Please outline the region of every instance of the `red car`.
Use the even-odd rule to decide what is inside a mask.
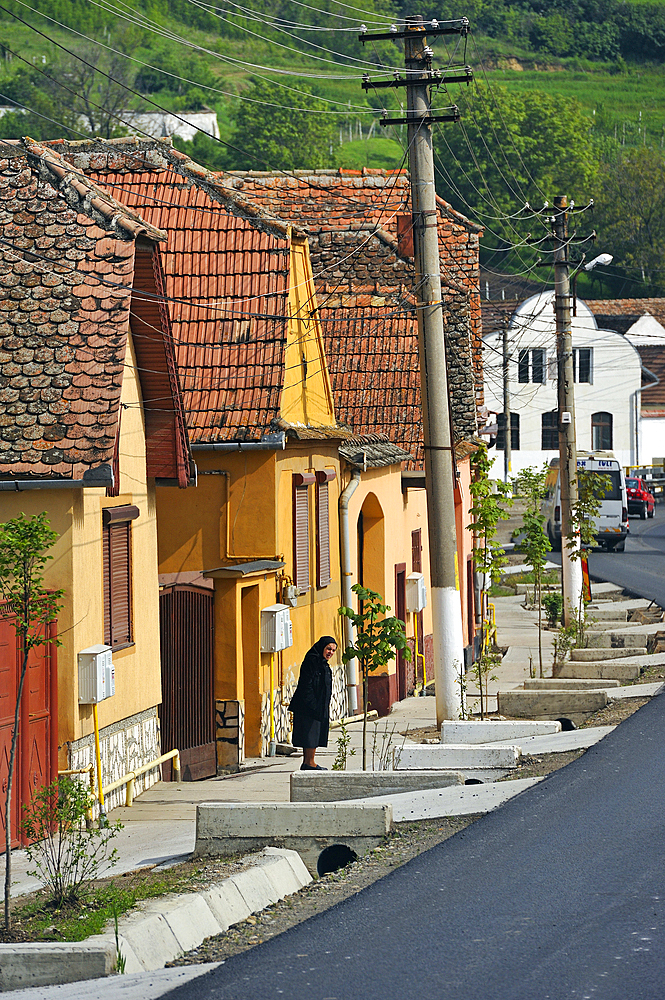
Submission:
[[[632,477],[626,479],[626,484],[628,507],[628,514],[638,514],[642,520],[648,518],[653,518],[655,513],[655,499],[653,495],[649,490],[644,480],[640,477]]]

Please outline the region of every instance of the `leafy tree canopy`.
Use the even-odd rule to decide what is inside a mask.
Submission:
[[[308,109],[305,113],[295,114],[284,106],[284,91],[274,85],[259,81],[243,95],[253,100],[243,102],[237,114],[231,143],[243,152],[229,150],[230,165],[237,169],[312,169],[329,167],[333,161],[334,116],[326,113],[329,109],[327,105],[313,96],[309,88],[301,87],[296,99],[298,108]]]
[[[598,162],[588,119],[576,101],[533,91],[523,94],[510,93],[504,88],[494,85],[491,92],[481,83],[460,94],[461,124],[436,129],[434,139],[438,170],[437,187],[440,195],[483,221],[488,216],[488,229],[483,244],[498,245],[522,240],[533,225],[533,221],[517,223],[493,216],[512,216],[528,202],[537,208],[558,193],[569,193],[579,204],[595,193],[598,170]]]

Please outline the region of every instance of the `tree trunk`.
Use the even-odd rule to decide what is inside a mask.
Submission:
[[[539,678],[543,678],[542,642],[542,593],[541,572],[539,568],[536,576],[537,582],[538,608],[538,635],[539,645],[538,649],[539,653]]]
[[[8,771],[5,811],[6,831],[5,878],[4,907],[4,921],[6,930],[10,929],[10,900],[11,878],[11,842],[12,838],[11,819],[11,809],[12,791],[15,762],[19,731],[20,705],[28,661],[28,651],[24,642],[23,657],[15,707],[14,725]]]
[[[366,737],[367,725],[368,703],[368,674],[366,670],[363,670],[363,739],[362,762],[362,767],[363,771],[366,771]]]

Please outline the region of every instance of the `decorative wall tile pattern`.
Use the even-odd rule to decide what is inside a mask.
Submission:
[[[127,773],[157,758],[161,754],[157,708],[153,707],[100,730],[100,749],[102,765],[102,784],[105,786],[122,777]],[[91,763],[95,764],[94,733],[69,744],[69,767],[73,769],[84,767]],[[135,795],[139,794],[160,780],[160,768],[157,767],[135,778]],[[125,803],[125,786],[105,796],[106,812]]]
[[[275,738],[277,742],[291,743],[292,721],[288,707],[296,687],[297,681],[293,681],[282,688],[276,688],[274,694]],[[330,710],[330,720],[334,721],[347,715],[347,696],[345,682],[345,668],[340,663],[331,667],[333,676],[332,683],[332,692]],[[263,752],[265,756],[268,752],[270,739],[270,701],[268,692],[264,692],[262,696],[262,712],[261,731],[263,742]]]

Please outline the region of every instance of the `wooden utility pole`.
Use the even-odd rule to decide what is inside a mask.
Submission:
[[[562,576],[565,624],[570,625],[579,606],[582,589],[582,570],[579,555],[579,536],[573,536],[572,509],[578,498],[572,334],[568,242],[568,202],[566,196],[557,196],[554,200],[554,243],[555,299],[558,393],[559,466],[560,472],[562,554]]]
[[[503,341],[503,392],[504,432],[504,482],[508,483],[511,470],[512,452],[512,427],[510,401],[509,368],[510,359],[509,350],[508,323],[504,318]]]
[[[461,678],[464,667],[464,648],[458,566],[454,495],[455,474],[452,429],[450,425],[436,198],[431,122],[459,120],[457,107],[447,109],[450,113],[442,116],[431,114],[430,85],[440,82],[469,82],[472,72],[465,66],[462,74],[443,76],[431,68],[432,51],[427,44],[427,34],[467,34],[468,20],[426,27],[421,16],[407,17],[403,29],[383,34],[361,35],[361,39],[404,38],[406,78],[370,83],[366,76],[362,87],[369,89],[378,86],[405,86],[407,99],[407,118],[383,119],[382,124],[407,124],[412,207],[423,421],[430,563],[437,726],[445,719],[458,719],[461,711]]]

